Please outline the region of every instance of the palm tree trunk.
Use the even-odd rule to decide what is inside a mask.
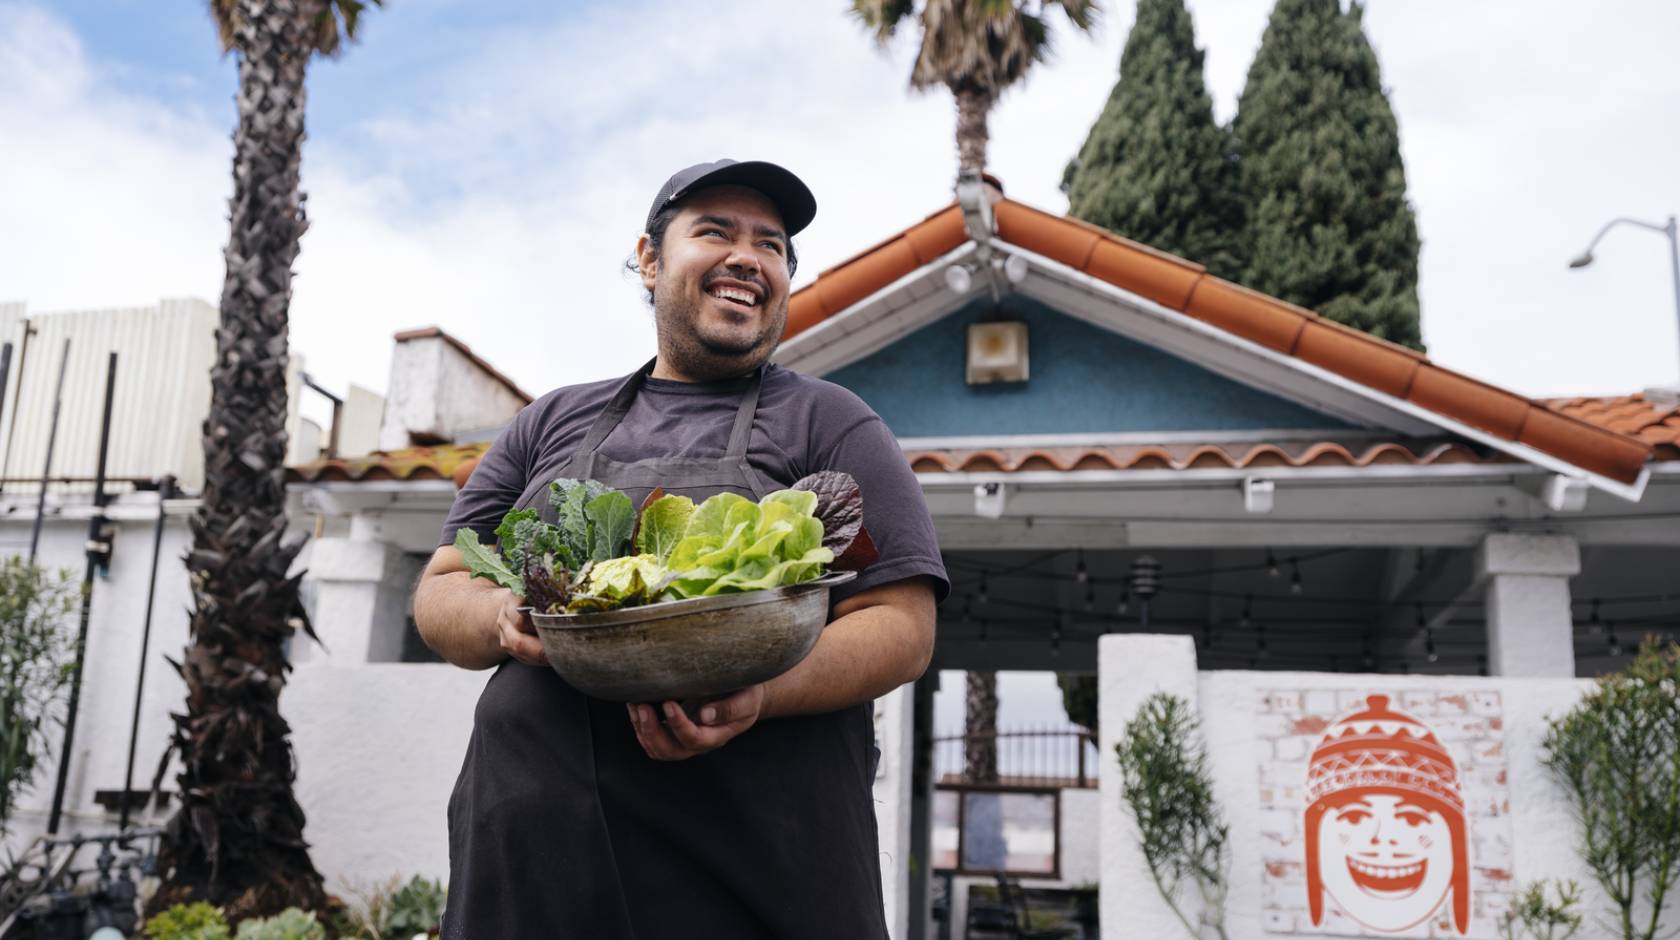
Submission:
[[[312,49],[306,29],[314,0],[238,0],[245,7],[234,37],[240,76],[229,238],[209,414],[204,429],[205,484],[200,508],[192,521],[193,547],[187,559],[194,599],[190,644],[178,669],[188,688],[185,714],[176,715],[173,746],[181,757],[180,806],[170,821],[160,857],[166,886],[150,904],[153,911],[184,900],[204,899],[227,909],[231,919],[273,913],[293,905],[316,911],[326,903],[321,879],[303,841],[304,815],[292,792],[296,766],[278,701],[289,668],[282,645],[299,626],[309,630],[298,599],[298,576],[287,575],[303,540],[286,538],[284,476],[288,310],[293,265],[306,224],[299,186],[300,147],[304,136],[305,72]]]
[[[959,86],[952,89],[957,105],[957,115],[956,137],[959,161],[959,172],[971,169],[984,172],[989,138],[988,121],[989,113],[996,100],[995,96],[983,90],[968,86]]]
[[[966,672],[965,758],[965,778],[968,783],[983,783],[996,782],[998,778],[997,745],[997,725],[998,705],[996,673],[971,671]]]

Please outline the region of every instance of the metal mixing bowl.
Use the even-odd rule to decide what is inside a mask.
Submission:
[[[627,702],[656,702],[715,696],[774,678],[792,668],[810,652],[828,621],[830,588],[856,578],[856,572],[834,572],[816,580],[778,588],[668,602],[620,610],[569,615],[530,613],[552,668],[568,683],[587,695],[604,700]]]

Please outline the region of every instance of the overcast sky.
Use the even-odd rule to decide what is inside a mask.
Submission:
[[[809,180],[821,203],[817,222],[801,240],[801,282],[947,203],[954,175],[953,108],[948,95],[907,92],[910,42],[877,50],[836,2],[499,2],[393,0],[366,18],[364,41],[340,60],[314,66],[303,177],[312,225],[297,265],[292,342],[323,382],[385,389],[392,332],[434,323],[456,334],[532,392],[626,372],[651,354],[649,314],[621,270],[655,188],[677,167],[723,155],[781,161]],[[1366,22],[1399,118],[1410,189],[1422,232],[1423,335],[1437,361],[1530,395],[1623,392],[1677,381],[1680,349],[1664,238],[1628,228],[1609,235],[1587,271],[1565,268],[1603,222],[1622,213],[1660,220],[1680,207],[1680,68],[1672,54],[1680,7],[1670,0],[1608,0],[1604,3],[1371,0]],[[219,297],[235,79],[199,0],[0,0],[0,300],[26,300],[32,312],[150,303],[163,296]],[[1056,58],[1003,100],[993,117],[991,163],[1011,196],[1056,212],[1066,208],[1056,184],[1114,83],[1132,4],[1110,0],[1103,26],[1090,37],[1058,29]],[[1219,118],[1231,117],[1271,0],[1191,0]]]

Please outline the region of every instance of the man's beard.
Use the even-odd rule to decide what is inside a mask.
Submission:
[[[786,323],[787,300],[783,298],[771,313],[765,331],[745,341],[703,335],[699,327],[701,312],[695,302],[677,290],[656,291],[654,309],[660,354],[671,368],[697,381],[706,381],[735,377],[754,370],[768,360],[778,345]]]

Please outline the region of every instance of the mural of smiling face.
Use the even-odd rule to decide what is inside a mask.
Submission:
[[[1345,791],[1326,812],[1318,828],[1318,856],[1323,887],[1347,914],[1366,926],[1383,931],[1401,931],[1424,921],[1440,906],[1452,884],[1455,864],[1451,829],[1440,811],[1427,808],[1406,794],[1373,790]]]
[[[1390,707],[1388,695],[1369,695],[1361,706],[1332,723],[1310,755],[1307,771],[1304,850],[1309,910],[1314,927],[1324,925],[1328,898],[1350,918],[1368,929],[1384,932],[1405,930],[1431,917],[1449,897],[1448,922],[1462,936],[1470,931],[1470,885],[1469,834],[1462,786],[1452,754],[1428,726],[1415,717]]]

